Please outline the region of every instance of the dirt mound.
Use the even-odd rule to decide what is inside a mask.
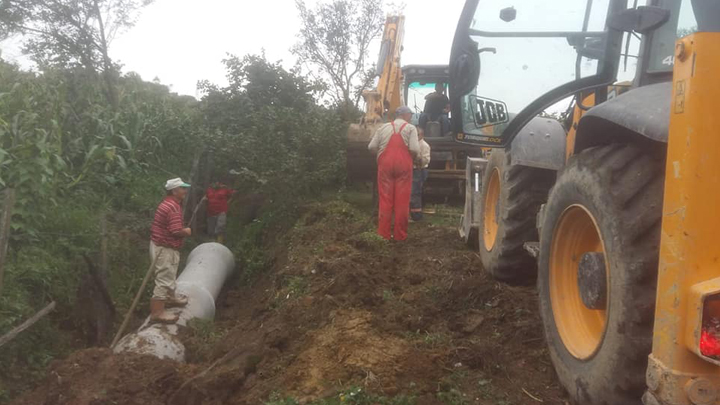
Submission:
[[[193,366],[184,365],[171,361],[163,361],[149,356],[128,354],[120,356],[113,355],[109,349],[89,349],[74,353],[66,359],[51,365],[50,371],[41,388],[16,400],[15,404],[52,405],[89,405],[122,404],[164,405],[166,393],[175,391],[192,372]]]
[[[331,315],[331,322],[319,330],[309,333],[309,339],[306,347],[289,368],[284,386],[285,390],[296,393],[301,402],[333,393],[333,387],[327,387],[329,381],[362,381],[364,385],[385,392],[397,392],[399,383],[411,377],[403,366],[414,361],[414,368],[421,370],[434,366],[430,361],[423,362],[411,345],[405,340],[386,333],[378,333],[371,325],[372,314],[366,311],[356,310],[339,310]]]
[[[492,404],[564,404],[564,396],[558,386],[546,352],[536,308],[534,289],[501,285],[489,279],[481,269],[479,257],[463,245],[453,228],[456,212],[452,211],[447,222],[437,217],[413,225],[406,243],[388,243],[374,235],[370,218],[345,202],[336,201],[314,206],[278,244],[283,247],[272,268],[251,285],[226,292],[218,309],[218,318],[211,333],[188,346],[195,364],[181,365],[135,356],[110,356],[104,351],[84,351],[59,364],[35,395],[36,403],[59,404],[131,403],[188,405],[193,404],[279,404],[308,403],[321,398],[334,398],[349,391],[373,393],[372,401],[361,402],[357,396],[345,395],[343,403]],[[400,394],[412,402],[389,402]],[[101,393],[111,402],[91,402]],[[55,371],[63,378],[61,383],[53,381]],[[270,400],[288,397],[298,402]]]

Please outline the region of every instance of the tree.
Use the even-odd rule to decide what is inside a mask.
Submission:
[[[19,34],[23,36],[24,50],[41,67],[75,68],[80,67],[92,73],[102,73],[106,87],[105,91],[109,102],[116,107],[118,102],[115,86],[119,70],[114,65],[109,55],[109,45],[117,33],[134,25],[139,10],[155,0],[0,0],[0,39]]]
[[[225,88],[202,81],[199,86],[204,94],[201,106],[206,127],[204,144],[212,152],[215,166],[234,170],[242,175],[236,179],[244,184],[240,187],[246,191],[258,191],[271,197],[278,206],[343,179],[344,165],[344,141],[347,128],[335,112],[315,103],[320,86],[302,75],[299,69],[286,70],[279,62],[270,62],[264,56],[248,55],[244,57],[229,56],[224,62],[229,83]]]
[[[314,10],[308,10],[304,0],[295,0],[301,19],[301,29],[298,35],[299,41],[291,50],[298,58],[300,63],[316,70],[320,77],[331,85],[331,96],[336,104],[343,109],[347,117],[351,109],[359,107],[362,91],[370,85],[375,76],[369,69],[372,65],[368,61],[368,50],[372,41],[382,34],[384,17],[382,9],[382,0],[333,0],[328,3],[319,3]]]

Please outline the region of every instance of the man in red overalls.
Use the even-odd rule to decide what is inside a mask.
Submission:
[[[412,117],[412,110],[405,106],[397,108],[395,121],[385,124],[376,131],[368,147],[371,152],[377,154],[379,205],[379,215],[378,234],[387,240],[394,239],[400,241],[407,239],[409,207],[412,185],[413,162],[420,152],[417,130],[413,125],[409,123]],[[394,213],[394,232],[390,230],[393,215]]]

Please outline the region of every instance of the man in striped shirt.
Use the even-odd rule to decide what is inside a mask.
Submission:
[[[183,306],[187,305],[187,298],[176,294],[176,279],[180,256],[179,250],[183,243],[183,238],[191,236],[191,229],[183,226],[182,202],[187,194],[190,185],[184,182],[179,177],[167,181],[165,185],[166,196],[157,208],[151,228],[150,256],[154,264],[155,286],[150,303],[151,321],[163,323],[175,323],[178,319],[178,315],[173,315],[166,312],[164,308]]]

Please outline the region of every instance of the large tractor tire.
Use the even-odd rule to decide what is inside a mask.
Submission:
[[[558,176],[545,207],[541,227],[538,278],[539,304],[550,355],[560,381],[576,403],[586,405],[616,405],[639,404],[644,390],[647,358],[651,350],[660,237],[664,174],[664,152],[661,145],[639,146],[616,144],[589,149],[572,158]]]
[[[523,243],[538,240],[536,217],[540,207],[546,200],[555,177],[554,171],[515,165],[511,165],[510,152],[500,149],[492,149],[483,178],[480,202],[479,229],[479,252],[483,266],[495,279],[512,284],[526,284],[534,282],[536,274],[536,260],[524,251]]]

